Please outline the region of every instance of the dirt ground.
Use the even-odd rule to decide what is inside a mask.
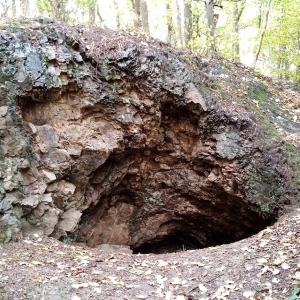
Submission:
[[[156,255],[152,254],[128,254],[120,252],[113,253],[94,248],[82,247],[63,243],[51,238],[24,239],[18,243],[3,244],[0,249],[0,299],[10,300],[33,299],[53,300],[60,299],[84,300],[89,299],[163,299],[167,300],[202,299],[229,299],[274,300],[287,299],[291,300],[300,299],[300,271],[300,209],[284,216],[274,225],[247,239],[231,244],[198,250]]]

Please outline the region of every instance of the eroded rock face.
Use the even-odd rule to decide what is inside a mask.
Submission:
[[[62,25],[33,22],[15,31],[7,28],[0,33],[0,142],[1,241],[8,241],[29,234],[51,235],[57,238],[70,235],[78,242],[85,242],[91,247],[101,244],[129,245],[138,251],[147,251],[152,244],[151,252],[160,246],[197,248],[220,243],[226,243],[251,235],[274,220],[291,195],[291,170],[287,164],[285,146],[281,139],[264,133],[264,128],[253,115],[235,103],[217,101],[206,87],[207,77],[200,65],[195,69],[163,45],[157,45],[124,36],[118,48],[108,48],[96,53],[94,49],[103,47],[103,40],[117,33],[97,31],[99,43],[91,45],[90,37]]]

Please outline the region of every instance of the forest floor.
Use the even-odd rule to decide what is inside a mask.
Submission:
[[[97,299],[146,299],[185,300],[226,299],[277,300],[284,299],[293,300],[300,299],[300,264],[300,208],[293,212],[283,216],[272,226],[249,238],[231,244],[197,250],[155,255],[151,254],[128,254],[120,252],[108,252],[95,248],[82,247],[63,243],[51,238],[25,239],[19,242],[2,245],[0,249],[0,299],[8,300],[35,299],[51,300],[66,299],[78,300]]]

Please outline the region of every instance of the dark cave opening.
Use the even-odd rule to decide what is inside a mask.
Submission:
[[[277,219],[268,219],[258,218],[253,212],[249,215],[252,215],[254,223],[250,226],[247,224],[237,223],[229,225],[224,222],[224,226],[217,224],[214,225],[208,221],[203,224],[195,219],[192,227],[191,224],[187,225],[188,221],[184,224],[179,222],[176,227],[167,234],[159,234],[151,240],[135,247],[131,247],[133,254],[159,254],[170,253],[201,249],[214,246],[218,246],[232,243],[251,237],[267,227],[275,223]],[[172,222],[172,224],[176,224],[176,222]]]
[[[272,224],[259,224],[256,230],[251,230],[244,232],[242,236],[237,236],[233,233],[232,235],[222,232],[216,233],[210,237],[210,239],[205,242],[201,242],[196,237],[192,236],[190,231],[182,231],[174,232],[159,239],[155,239],[147,243],[145,243],[137,247],[131,247],[133,254],[161,254],[179,252],[190,250],[194,250],[201,249],[213,246],[216,246],[233,243],[239,241],[243,239],[248,238],[262,230],[268,226],[273,224],[273,221]]]
[[[189,250],[194,250],[204,248],[207,246],[202,244],[194,237],[185,232],[174,232],[169,235],[158,241],[152,241],[151,243],[147,243],[140,246],[132,249],[134,254],[139,254],[137,253],[146,254],[151,253],[158,254],[178,252]]]

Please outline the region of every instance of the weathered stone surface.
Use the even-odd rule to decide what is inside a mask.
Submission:
[[[66,211],[61,215],[61,219],[58,224],[58,228],[62,231],[60,232],[73,232],[81,217],[82,213],[78,211],[73,208],[70,208],[70,209]]]
[[[85,242],[89,245],[108,244],[128,245],[140,252],[151,244],[154,248],[163,245],[170,248],[183,245],[192,248],[225,243],[251,235],[276,219],[277,215],[295,194],[291,181],[292,169],[288,162],[287,149],[280,136],[267,130],[266,122],[258,122],[256,114],[229,100],[219,100],[208,87],[208,73],[201,66],[201,59],[194,65],[183,56],[177,55],[165,46],[150,45],[125,37],[117,48],[105,48],[99,39],[99,50],[93,52],[89,44],[89,32],[79,38],[74,28],[62,29],[61,25],[30,22],[21,29],[5,28],[0,32],[0,133],[2,138],[0,146],[0,221],[1,241],[8,241],[22,235],[52,235],[58,238],[70,234],[77,242]],[[79,45],[76,49],[71,47],[70,36],[65,33],[70,31]],[[97,31],[90,35],[111,35],[103,31]]]

